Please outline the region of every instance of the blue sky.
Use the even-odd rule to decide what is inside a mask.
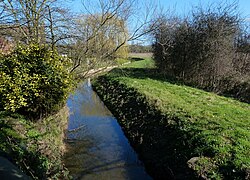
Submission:
[[[208,4],[222,2],[219,0],[149,0],[147,1],[152,1],[158,3],[166,10],[170,8],[171,9],[175,9],[175,12],[179,15],[183,15],[188,13],[192,8],[193,7],[198,6],[200,5],[205,6]],[[239,11],[242,15],[244,17],[249,19],[250,21],[250,0],[238,0],[239,6]],[[73,3],[70,3],[69,8],[74,12],[81,12],[82,7],[81,0],[74,0]],[[223,0],[223,2],[233,2],[236,0]],[[138,0],[143,2],[145,1],[143,0]],[[94,0],[88,0],[91,1],[96,1]]]
[[[174,15],[182,16],[186,15],[191,11],[193,7],[199,6],[205,7],[210,4],[214,4],[215,5],[221,2],[225,2],[230,3],[237,1],[238,3],[238,11],[241,15],[241,17],[245,19],[249,24],[250,22],[250,0],[137,0],[142,3],[146,1],[160,4],[160,5],[166,12],[169,8],[170,9],[172,13],[173,9],[175,9],[175,13]],[[81,2],[83,0],[73,0],[73,3],[69,4],[69,8],[74,12],[78,13],[82,12],[84,12],[80,10],[84,8]],[[139,43],[143,42],[145,44],[151,44],[151,40],[146,37],[146,41],[142,39],[142,41],[138,40],[135,40],[134,43]],[[89,9],[94,8],[94,3],[98,0],[84,0],[93,6]],[[134,20],[127,24],[131,25],[130,29],[133,29]],[[138,16],[140,14],[138,10]],[[108,0],[103,0],[106,1]]]
[[[218,4],[219,2],[223,2],[232,3],[236,1],[234,0],[226,0],[222,1],[218,0],[159,0],[159,3],[166,9],[170,7],[171,8],[175,8],[177,14],[182,15],[189,12],[192,8],[193,7],[203,5],[201,6],[205,7],[210,4]],[[238,2],[238,10],[242,15],[243,17],[250,18],[250,0],[239,0],[235,2]]]

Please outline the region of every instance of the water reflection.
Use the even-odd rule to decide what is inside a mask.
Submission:
[[[86,82],[78,88],[74,94],[68,99],[67,104],[70,110],[70,114],[67,137],[67,152],[65,156],[65,163],[74,179],[151,179],[145,172],[143,167],[136,154],[131,147],[128,142],[115,118],[112,115],[92,89],[90,84]]]

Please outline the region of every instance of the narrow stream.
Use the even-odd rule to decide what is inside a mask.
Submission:
[[[117,121],[92,89],[90,82],[88,81],[83,84],[77,89],[75,93],[70,96],[67,102],[67,106],[70,108],[70,113],[66,145],[67,149],[64,159],[66,167],[68,168],[73,179],[93,179],[114,180],[118,179],[147,180],[152,178],[148,175],[147,175],[142,164],[123,133]]]

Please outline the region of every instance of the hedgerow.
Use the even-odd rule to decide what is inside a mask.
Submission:
[[[226,5],[216,6],[212,5],[207,9],[202,8],[194,9],[191,15],[183,19],[178,17],[171,18],[164,16],[158,19],[158,25],[153,33],[154,40],[153,47],[153,54],[156,66],[164,75],[180,80],[189,85],[224,95],[233,97],[245,102],[250,102],[249,94],[250,90],[249,71],[250,73],[250,52],[249,33],[246,29],[245,24],[237,11],[236,5]]]

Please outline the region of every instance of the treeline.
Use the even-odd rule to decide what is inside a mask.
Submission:
[[[143,45],[133,44],[128,46],[129,48],[129,52],[132,53],[151,53],[152,51],[152,46],[150,45]]]
[[[158,19],[158,26],[153,34],[154,39],[153,48],[154,59],[159,70],[167,76],[180,80],[188,84],[214,92],[234,97],[246,102],[250,102],[250,36],[244,21],[237,12],[237,7],[234,5],[225,5],[218,7],[211,6],[207,9],[199,8],[193,11],[189,17],[183,18],[174,17],[170,18],[163,16]]]

